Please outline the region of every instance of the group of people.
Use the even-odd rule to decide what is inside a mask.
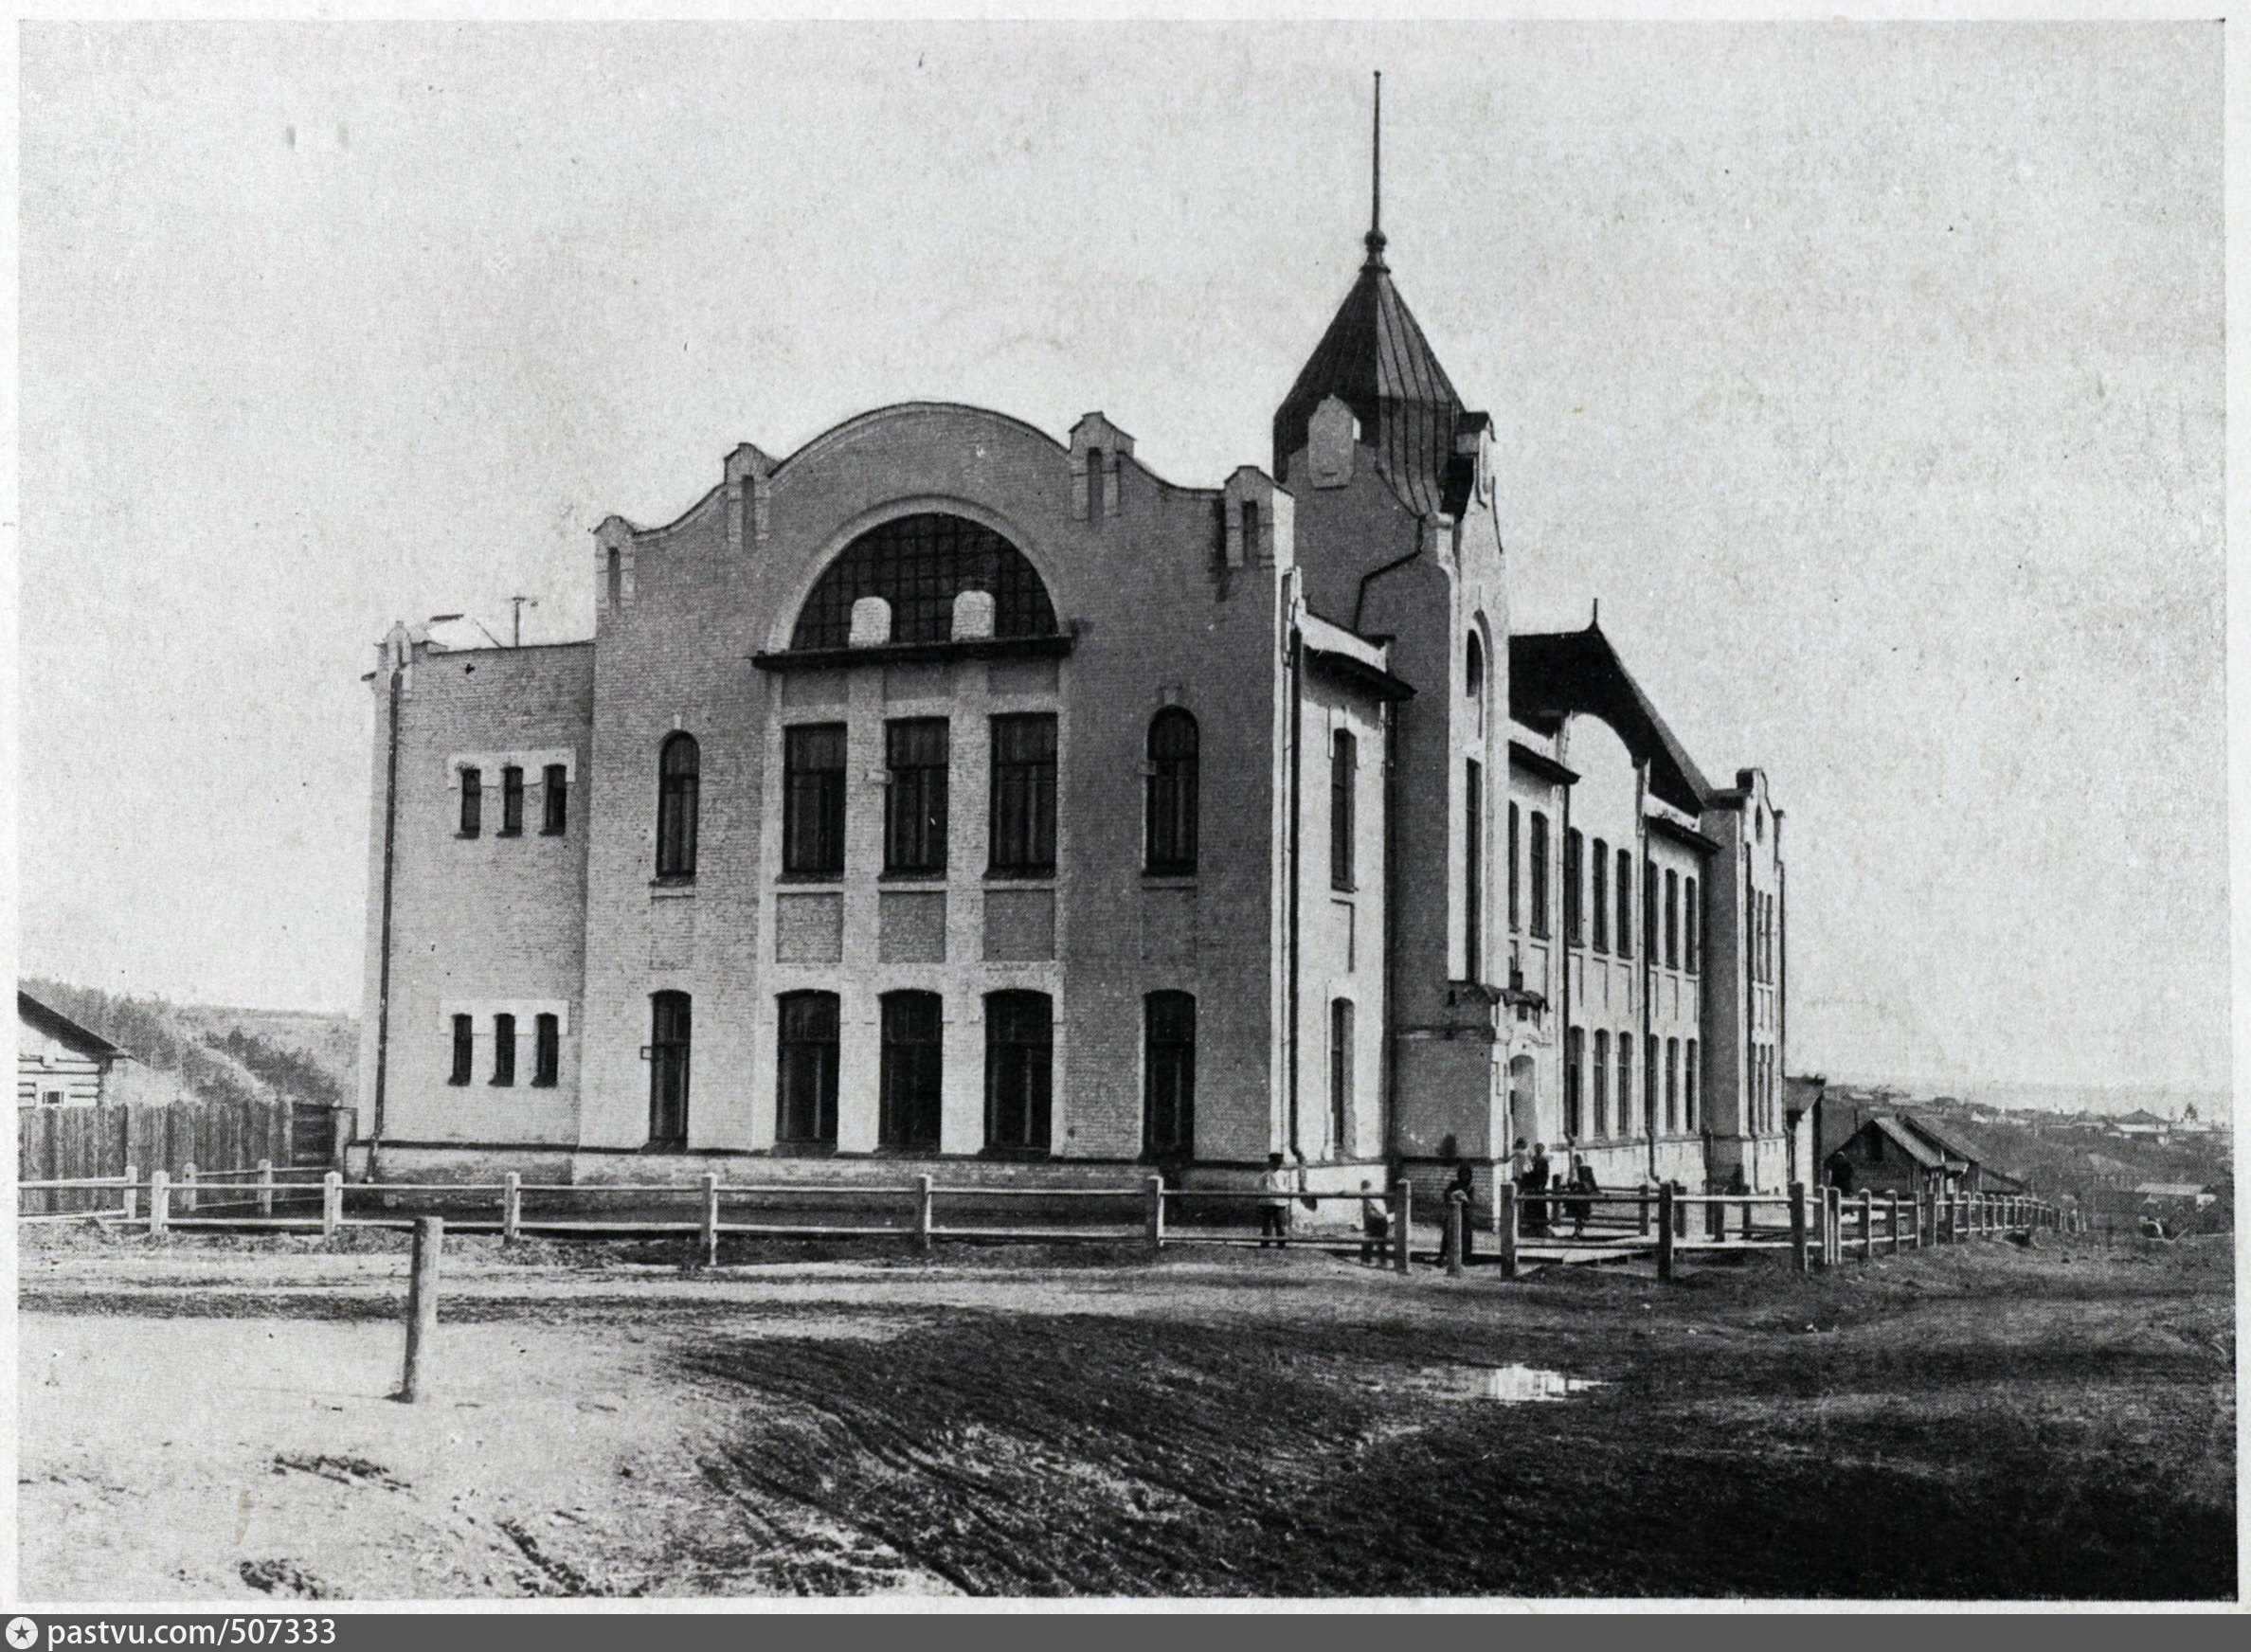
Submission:
[[[1511,1176],[1520,1193],[1519,1232],[1528,1235],[1548,1235],[1552,1225],[1570,1220],[1574,1225],[1573,1237],[1582,1236],[1593,1212],[1593,1202],[1587,1198],[1553,1197],[1557,1194],[1594,1194],[1600,1191],[1593,1167],[1576,1153],[1571,1155],[1566,1172],[1557,1174],[1544,1143],[1534,1143],[1528,1151],[1523,1138],[1518,1138],[1511,1152]]]

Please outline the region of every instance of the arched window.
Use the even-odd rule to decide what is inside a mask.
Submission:
[[[939,1145],[942,1095],[943,1001],[937,993],[900,991],[884,995],[880,1000],[882,1039],[880,1094],[879,1145],[935,1149]]]
[[[1147,736],[1148,775],[1146,794],[1146,871],[1152,873],[1191,874],[1197,871],[1198,806],[1198,727],[1192,713],[1174,708],[1162,710],[1150,721]]]
[[[1609,847],[1602,838],[1593,839],[1589,867],[1591,877],[1591,945],[1594,951],[1605,952],[1609,949],[1608,874],[1610,860]]]
[[[1196,1001],[1192,995],[1173,990],[1149,994],[1144,1000],[1144,1155],[1161,1160],[1193,1157],[1196,1065]]]
[[[1474,632],[1467,638],[1465,690],[1467,697],[1482,706],[1485,691],[1485,653],[1481,638]]]
[[[606,596],[609,605],[616,606],[621,602],[622,594],[622,573],[621,553],[619,548],[613,548],[606,552],[605,565]]]
[[[1102,449],[1089,447],[1087,454],[1086,466],[1088,503],[1087,517],[1089,521],[1098,524],[1106,513],[1104,455]]]
[[[988,591],[995,601],[994,636],[1011,637],[1053,635],[1057,626],[1049,595],[1035,569],[1017,548],[982,525],[950,513],[921,513],[890,520],[860,535],[829,565],[807,598],[792,635],[792,650],[843,648],[849,643],[852,604],[860,598],[876,595],[890,602],[895,643],[944,641],[951,637],[953,599],[965,589]]]
[[[778,1001],[778,1090],[777,1140],[784,1144],[833,1145],[837,1140],[839,1002],[835,993],[808,991],[782,995]]]
[[[693,736],[677,731],[667,738],[660,748],[657,864],[657,876],[663,878],[693,878],[695,869],[699,776],[699,747]]]
[[[987,1061],[986,1134],[988,1151],[1004,1154],[1045,1154],[1051,1140],[1053,1031],[1052,1002],[1046,994],[1008,990],[985,997]]]

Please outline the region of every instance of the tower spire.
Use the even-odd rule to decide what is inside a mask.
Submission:
[[[1380,228],[1381,184],[1380,179],[1380,147],[1381,81],[1380,70],[1374,73],[1374,112],[1372,155],[1372,199],[1371,228],[1364,240],[1368,255],[1364,268],[1379,271],[1388,270],[1382,255],[1387,241]]]

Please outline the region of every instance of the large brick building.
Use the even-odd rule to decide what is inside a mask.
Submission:
[[[506,1160],[538,1176],[620,1180],[728,1166],[712,1155],[791,1156],[896,1181],[899,1158],[948,1160],[946,1176],[1065,1181],[1146,1162],[1197,1181],[1248,1176],[1280,1151],[1327,1186],[1470,1160],[1485,1190],[1517,1137],[1585,1151],[1604,1182],[1783,1176],[1781,822],[1756,770],[1719,789],[1702,778],[1600,633],[1514,634],[1487,416],[1466,408],[1396,289],[1375,228],[1358,279],[1274,417],[1271,472],[1246,464],[1216,488],[1177,486],[1137,461],[1132,437],[1091,413],[1064,440],[979,407],[911,403],[855,417],[783,458],[737,446],[713,487],[669,525],[596,530],[596,635],[570,645],[499,648],[432,626],[395,626],[377,653],[365,1074],[353,1163],[380,1176],[440,1175]]]

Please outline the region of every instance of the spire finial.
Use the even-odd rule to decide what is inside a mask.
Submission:
[[[1365,240],[1368,257],[1364,267],[1379,271],[1388,269],[1382,256],[1387,241],[1380,229],[1380,141],[1381,81],[1380,70],[1374,73],[1375,94],[1372,153],[1372,199],[1371,228]]]

